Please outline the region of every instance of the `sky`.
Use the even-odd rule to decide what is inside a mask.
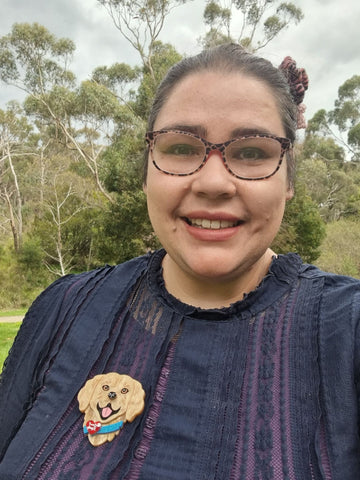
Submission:
[[[286,55],[291,55],[296,61],[298,66],[306,69],[310,79],[310,85],[305,100],[307,107],[306,115],[308,119],[321,108],[328,110],[333,108],[338,89],[345,81],[355,75],[360,75],[360,35],[359,31],[360,5],[359,0],[292,0],[304,12],[304,18],[297,26],[293,25],[263,49],[259,53],[278,66]],[[75,42],[76,50],[71,68],[76,75],[79,81],[89,78],[93,69],[101,65],[110,65],[116,62],[124,62],[133,65],[140,64],[140,58],[132,46],[121,36],[104,7],[99,6],[96,0],[0,0],[0,37],[9,33],[14,23],[40,23],[56,36],[70,38]],[[203,16],[206,0],[193,0],[171,11],[159,39],[164,42],[169,42],[182,54],[189,55],[197,53],[200,49],[198,39],[205,31]],[[19,97],[19,92],[3,85],[0,88],[0,108],[4,108],[7,101]]]

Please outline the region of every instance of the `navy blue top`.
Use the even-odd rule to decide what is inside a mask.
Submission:
[[[312,266],[302,264],[298,256],[291,254],[274,259],[268,274],[258,288],[229,308],[205,310],[186,305],[167,293],[162,279],[161,266],[164,250],[123,264],[61,279],[48,288],[34,303],[24,321],[3,372],[0,395],[0,479],[5,480],[33,479],[164,480],[360,480],[359,399],[360,352],[359,348],[360,282],[354,279],[327,274]],[[123,427],[119,435],[110,443],[93,448],[83,433],[83,417],[78,408],[77,393],[89,377],[111,371],[128,374],[141,382],[146,392],[144,413]]]

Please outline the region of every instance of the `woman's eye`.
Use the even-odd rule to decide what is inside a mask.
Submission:
[[[122,388],[121,392],[122,394],[126,394],[130,391],[126,388]]]
[[[177,145],[172,145],[167,149],[165,153],[170,155],[187,156],[191,155],[195,155],[197,154],[196,147],[195,149],[192,145],[184,144],[175,144]]]
[[[103,385],[102,388],[104,391],[108,391],[109,390],[109,386],[107,385]]]
[[[244,148],[237,150],[232,151],[231,157],[234,159],[241,160],[258,160],[266,158],[266,154],[261,149],[250,147],[246,148]]]

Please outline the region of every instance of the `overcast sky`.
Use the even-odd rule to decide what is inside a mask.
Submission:
[[[360,75],[360,0],[293,0],[303,11],[305,17],[299,25],[291,27],[270,44],[262,54],[278,66],[286,55],[292,56],[297,62],[298,66],[305,67],[310,77],[310,87],[305,101],[308,119],[320,108],[331,109],[337,96],[338,87],[346,80],[355,74]],[[96,0],[0,0],[0,36],[9,33],[14,22],[39,22],[58,37],[71,38],[77,47],[72,67],[79,80],[87,79],[94,68],[100,65],[110,65],[115,62],[125,62],[133,65],[140,64],[137,54],[127,41],[123,39],[103,7],[98,6]],[[198,37],[205,32],[202,17],[205,4],[205,0],[195,0],[173,10],[169,16],[160,38],[164,42],[171,42],[181,54],[191,54],[199,52]],[[1,86],[0,93],[0,108],[4,108],[6,101],[15,97],[15,93],[7,87]]]

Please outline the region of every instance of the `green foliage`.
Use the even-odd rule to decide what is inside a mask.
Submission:
[[[13,102],[0,112],[1,163],[0,167],[0,308],[27,307],[39,292],[58,275],[90,269],[106,263],[121,262],[159,246],[147,216],[146,199],[142,189],[142,170],[146,121],[156,88],[169,68],[182,58],[173,46],[157,40],[163,23],[173,7],[185,2],[165,0],[141,0],[134,2],[118,0],[98,0],[111,14],[115,23],[140,55],[142,65],[134,67],[121,63],[96,68],[90,79],[77,83],[68,66],[75,47],[70,40],[57,38],[38,24],[16,24],[9,35],[0,38],[0,82],[16,85],[28,94],[22,106]],[[288,203],[282,227],[273,245],[276,252],[298,251],[306,261],[314,261],[323,250],[319,260],[325,265],[324,254],[331,258],[332,254],[327,242],[335,236],[336,224],[343,224],[347,228],[360,212],[360,162],[354,161],[360,146],[359,119],[359,78],[355,76],[339,88],[339,97],[332,112],[321,110],[310,120],[304,144],[299,148],[299,175],[295,198]],[[290,25],[300,22],[303,13],[294,4],[277,1],[255,0],[239,0],[233,3],[232,10],[215,0],[206,3],[204,18],[208,29],[204,41],[207,45],[236,40],[254,50],[260,48]],[[234,15],[243,15],[244,23],[240,36],[233,40],[231,28]],[[356,275],[357,267],[349,255],[335,268]],[[14,226],[22,231],[23,240],[16,251],[11,244]],[[333,133],[335,127],[348,134],[348,144],[343,144]],[[323,244],[324,220],[328,223],[327,238]],[[353,161],[348,161],[347,147],[352,148]],[[355,232],[351,242],[359,242]],[[124,29],[126,19],[130,30]],[[11,220],[9,206],[13,208]]]
[[[249,50],[259,50],[265,46],[270,42],[292,23],[297,24],[302,20],[303,16],[302,10],[294,4],[289,2],[283,2],[263,0],[238,0],[231,3],[231,8],[223,7],[219,0],[209,0],[206,5],[204,12],[204,23],[210,27],[204,37],[200,39],[200,43],[204,46],[208,47],[220,44],[226,41],[235,41],[242,45]],[[240,30],[240,35],[236,38],[231,32],[231,25],[233,18],[238,16],[241,12],[242,20],[242,26]]]
[[[32,116],[48,123],[48,124],[52,123],[54,116],[60,119],[65,119],[73,112],[76,105],[76,92],[62,85],[54,85],[51,89],[40,96],[29,95],[24,102],[24,109],[27,115]]]
[[[338,97],[335,101],[334,109],[328,112],[323,109],[316,113],[309,123],[307,131],[312,134],[321,133],[326,135],[330,135],[338,142],[344,145],[352,156],[352,160],[360,161],[360,75],[354,75],[340,86],[338,90]],[[348,133],[345,141],[342,134]],[[340,132],[340,135],[336,133],[336,129]]]
[[[231,15],[231,13],[229,9],[225,9],[220,6],[217,2],[213,1],[209,1],[206,6],[203,15],[205,24],[210,25],[210,26],[219,21],[219,19],[223,19],[224,18],[229,19]]]
[[[277,8],[275,14],[268,17],[264,22],[264,35],[266,44],[275,38],[283,29],[287,28],[290,23],[293,22],[297,24],[303,19],[303,15],[301,9],[296,7],[293,3],[281,3]]]
[[[312,262],[318,258],[320,254],[320,247],[325,235],[325,227],[315,204],[307,193],[305,185],[298,183],[296,186],[296,193],[293,199],[288,202],[280,232],[274,242],[273,247],[277,253],[285,253],[289,251],[293,251],[299,253],[303,260],[308,262]]]
[[[277,8],[276,12],[277,14],[282,16],[283,18],[288,20],[288,22],[293,21],[297,24],[298,23],[304,18],[304,15],[301,9],[297,7],[294,3],[288,2],[282,2]]]
[[[15,102],[9,103],[6,111],[0,109],[0,217],[6,218],[5,224],[8,226],[12,233],[14,249],[18,252],[21,248],[23,233],[23,210],[27,200],[25,193],[25,186],[23,180],[31,169],[33,161],[29,156],[32,150],[28,142],[33,127],[29,124],[28,120],[23,114],[21,107]]]
[[[302,157],[305,159],[319,159],[325,161],[329,166],[331,165],[337,168],[342,168],[345,161],[345,153],[343,148],[336,143],[334,139],[330,137],[326,137],[315,135],[308,134],[302,146]]]
[[[134,110],[138,116],[145,120],[147,119],[157,87],[169,68],[180,60],[181,58],[180,54],[176,51],[174,47],[169,44],[164,44],[160,42],[155,42],[153,46],[154,51],[152,61],[152,67],[154,74],[145,67],[143,72],[143,76],[136,95],[134,106]]]
[[[21,324],[21,322],[7,323],[0,323],[0,373],[2,370],[3,364],[7,357],[9,351],[12,345]]]
[[[207,31],[203,37],[200,40],[201,45],[205,47],[205,48],[209,48],[213,47],[227,43],[231,43],[235,42],[235,40],[227,35],[227,34],[221,32],[217,29],[215,28],[211,28],[211,29]],[[244,47],[247,47],[246,42],[246,40],[242,40],[241,43]]]
[[[78,92],[77,105],[77,113],[80,115],[93,116],[102,120],[113,117],[119,107],[116,97],[110,92],[108,88],[100,84],[90,81],[82,82]]]
[[[142,66],[146,69],[151,77],[155,80],[156,68],[153,67],[154,50],[160,33],[164,25],[165,19],[174,8],[187,2],[186,0],[98,0],[99,4],[105,7],[113,21],[115,25],[123,36],[134,48],[140,56],[142,62]]]
[[[300,181],[306,185],[308,193],[316,204],[323,219],[328,222],[353,215],[357,215],[360,211],[360,192],[356,174],[358,168],[355,162],[346,161],[344,149],[337,144],[334,139],[312,134],[307,134],[299,159],[298,174]]]
[[[20,253],[18,257],[19,266],[20,264],[25,272],[31,272],[31,275],[39,273],[42,268],[44,253],[41,247],[41,242],[39,238],[33,237],[28,239],[24,242]]]
[[[320,109],[320,110],[316,112],[312,118],[308,121],[307,132],[307,133],[312,134],[323,133],[327,134],[329,129],[328,122],[327,113],[325,109]]]
[[[135,136],[131,130],[123,133],[114,143],[112,147],[108,149],[104,155],[104,161],[106,164],[104,168],[104,172],[106,176],[105,183],[108,190],[112,192],[122,193],[126,191],[142,190],[142,167],[144,155],[144,142],[143,135]]]
[[[142,136],[131,140],[130,132],[120,138],[113,148],[109,149],[106,153],[108,173],[106,181],[107,188],[115,194],[116,201],[103,213],[102,231],[102,242],[99,238],[99,251],[98,255],[101,260],[112,263],[118,263],[142,254],[151,249],[156,248],[158,244],[153,234],[151,225],[147,214],[146,199],[142,189],[142,171],[144,143]]]
[[[26,140],[33,128],[31,124],[28,123],[28,119],[22,114],[24,113],[20,105],[16,102],[9,102],[6,110],[0,109],[0,128],[2,143],[6,136],[10,140],[17,146]]]
[[[40,240],[41,247],[44,253],[44,262],[50,271],[58,275],[63,275],[69,272],[73,268],[79,267],[74,258],[75,254],[83,247],[87,237],[83,229],[80,229],[81,221],[77,221],[87,208],[84,204],[83,193],[83,182],[70,172],[55,174],[53,180],[46,193],[46,201],[41,212],[35,216],[32,232],[35,237]],[[78,238],[77,233],[81,230],[84,236],[82,243]],[[89,215],[86,220],[86,224],[89,228],[91,224]],[[84,255],[88,256],[88,250]]]
[[[66,68],[67,62],[75,50],[75,46],[71,40],[67,39],[58,39],[45,28],[37,23],[29,24],[23,23],[14,25],[10,34],[0,39],[0,57],[3,61],[0,64],[0,78],[3,82],[20,85],[29,92],[38,93],[42,93],[48,89],[52,84],[63,85],[72,85],[74,77]]]
[[[124,63],[115,63],[109,67],[105,66],[100,66],[96,68],[93,72],[92,76],[92,80],[100,84],[105,86],[111,90],[115,91],[119,84],[127,84],[134,81],[138,78],[139,74],[139,68],[133,68],[128,65]]]
[[[353,127],[349,129],[348,134],[348,141],[351,146],[357,148],[355,149],[360,150],[360,122]],[[358,156],[354,159],[356,160],[360,160],[359,156]]]
[[[0,249],[0,309],[21,308],[28,308],[37,295],[54,279],[45,268],[42,263],[40,265],[35,262],[25,260],[15,253],[13,248],[8,244],[1,244]]]
[[[109,210],[104,213],[104,225],[103,229],[104,239],[99,255],[105,261],[112,263],[119,263],[127,260],[135,256],[141,255],[150,249],[156,248],[158,244],[152,232],[152,228],[148,219],[146,205],[146,199],[144,193],[140,190],[132,192],[128,191],[120,194],[115,204],[111,205]]]
[[[205,24],[209,26],[210,30],[206,34],[203,40],[203,44],[209,46],[213,46],[230,41],[230,25],[232,13],[230,8],[222,7],[217,1],[211,0],[207,3],[203,15]],[[221,31],[223,29],[225,30],[226,34]]]
[[[349,275],[360,279],[360,224],[358,220],[352,219],[344,219],[337,222],[329,223],[326,228],[326,237],[323,242],[321,255],[317,260],[316,264],[324,270],[339,274]]]
[[[68,252],[71,260],[72,271],[83,271],[95,268],[109,262],[110,261],[102,256],[102,248],[105,240],[103,234],[104,208],[94,208],[82,209],[77,215],[72,217],[66,225],[63,234],[64,245]]]

